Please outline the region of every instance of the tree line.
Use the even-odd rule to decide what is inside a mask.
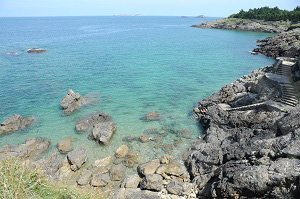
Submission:
[[[247,11],[241,10],[239,13],[229,16],[229,18],[236,18],[249,19],[253,19],[269,21],[289,20],[295,22],[300,22],[300,6],[297,6],[294,10],[290,11],[286,10],[282,10],[277,7],[272,8],[266,7],[250,9]]]

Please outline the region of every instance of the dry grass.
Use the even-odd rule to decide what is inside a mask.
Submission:
[[[55,185],[51,183],[44,177],[36,171],[29,170],[22,165],[20,160],[16,159],[9,159],[7,160],[0,161],[0,198],[7,199],[37,199],[41,198],[58,199],[62,199],[93,198],[91,195],[83,193],[76,189],[75,188],[65,187],[55,184]]]

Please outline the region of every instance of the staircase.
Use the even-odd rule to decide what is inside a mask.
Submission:
[[[295,93],[294,86],[290,83],[282,83],[278,84],[280,85],[282,96],[280,100],[281,103],[291,106],[295,107],[298,103],[298,100]],[[291,77],[292,73],[292,67],[294,64],[293,62],[283,61],[282,62],[279,66],[278,64],[277,73],[279,75],[283,75],[289,77]]]

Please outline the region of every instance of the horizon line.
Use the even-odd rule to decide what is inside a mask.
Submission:
[[[0,16],[0,18],[31,18],[56,17],[180,17],[197,18],[227,18],[223,16],[208,16],[198,17],[202,15],[198,15],[161,15],[125,15],[121,15],[116,14],[112,15],[58,15],[40,16]]]

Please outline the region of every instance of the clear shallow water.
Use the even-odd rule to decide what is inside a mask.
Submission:
[[[199,23],[203,20],[214,20],[208,19],[169,17],[59,17],[55,18],[0,18],[0,121],[13,114],[34,115],[37,119],[36,124],[28,130],[0,137],[0,145],[21,143],[27,138],[38,136],[51,139],[54,147],[57,142],[67,136],[75,137],[75,147],[84,147],[88,149],[92,159],[104,157],[113,153],[117,147],[124,143],[121,139],[126,136],[139,136],[145,129],[154,128],[168,132],[161,145],[154,142],[142,144],[136,142],[129,144],[134,150],[140,152],[144,159],[149,159],[162,154],[166,148],[171,147],[178,138],[174,132],[183,129],[188,129],[196,139],[201,134],[201,130],[195,121],[191,120],[189,114],[196,102],[201,98],[207,97],[224,85],[257,68],[274,62],[263,56],[252,56],[248,51],[254,48],[257,40],[270,35],[263,33],[241,32],[190,28],[191,25]],[[108,146],[100,146],[87,138],[87,134],[77,134],[74,130],[75,123],[80,118],[98,110],[108,113],[113,117],[119,128]],[[98,103],[85,107],[70,116],[64,116],[58,106],[69,87],[82,94],[95,96],[99,99]],[[139,119],[150,111],[158,111],[162,116],[162,120],[158,122],[145,122]],[[189,145],[192,140],[182,138],[180,144],[175,146],[171,153],[178,155]],[[26,48],[37,47],[46,48],[48,52],[36,55],[26,53]],[[18,56],[7,55],[10,52],[16,52]]]

